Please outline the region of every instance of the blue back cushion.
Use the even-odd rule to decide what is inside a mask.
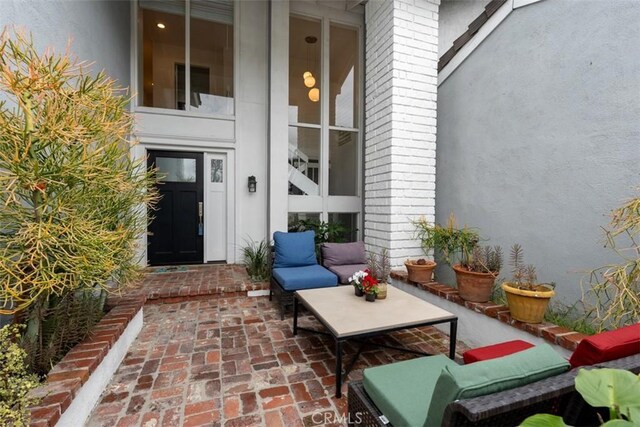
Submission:
[[[274,268],[302,267],[317,264],[315,249],[315,232],[311,231],[286,233],[277,231],[274,233],[275,253]]]

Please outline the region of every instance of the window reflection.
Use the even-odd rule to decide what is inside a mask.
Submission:
[[[320,163],[320,133],[319,129],[306,128],[300,127],[289,127],[289,147],[288,151],[289,161],[289,195],[312,195],[316,196],[320,194],[320,171],[319,167]]]
[[[161,182],[196,182],[196,159],[181,158],[156,157],[156,166],[158,170]]]
[[[320,123],[321,102],[319,102],[321,95],[321,28],[320,21],[312,20],[296,17],[290,17],[289,56],[289,123],[303,123],[316,124]],[[313,89],[318,89],[318,96],[317,101],[312,100],[314,94]]]
[[[358,154],[358,136],[357,132],[332,130],[329,135],[330,139],[329,154],[329,195],[340,196],[357,196],[358,174],[359,157]]]
[[[341,225],[345,228],[345,233],[343,237],[345,241],[350,242],[357,241],[358,233],[358,213],[329,213],[329,223],[337,223]]]
[[[168,2],[143,0],[140,4],[139,16],[142,24],[142,71],[141,75],[143,92],[142,105],[152,107],[172,109],[178,108],[178,101],[180,87],[176,84],[177,78],[177,64],[185,65],[185,2],[177,0]]]
[[[359,59],[358,54],[359,48],[358,33],[356,29],[339,26],[331,25],[330,34],[330,85],[329,96],[330,100],[329,113],[330,125],[351,128],[357,128],[358,112],[358,101]]]
[[[183,0],[139,0],[139,17],[142,28],[141,53],[141,105],[150,107],[196,111],[206,113],[229,115],[234,115],[233,84],[233,0],[190,0],[190,64],[186,64],[185,12],[187,3]],[[191,88],[187,97],[185,93],[188,84]]]

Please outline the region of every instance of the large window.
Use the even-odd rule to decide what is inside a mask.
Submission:
[[[345,20],[355,25],[334,22],[332,14],[313,16],[297,15],[295,10],[290,18],[289,39],[289,178],[288,186],[290,219],[309,212],[317,212],[320,220],[341,223],[350,230],[348,239],[356,239],[361,209],[362,183],[362,156],[360,72],[361,52],[361,16]]]
[[[139,0],[139,68],[140,106],[192,111],[208,114],[234,115],[233,86],[233,0]]]

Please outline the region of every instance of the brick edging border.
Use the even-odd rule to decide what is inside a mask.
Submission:
[[[89,336],[82,342],[71,349],[58,364],[54,366],[47,376],[46,382],[30,392],[31,396],[41,399],[38,404],[30,407],[31,418],[30,427],[54,427],[64,411],[68,408],[82,386],[97,368],[113,346],[118,340],[132,319],[140,310],[146,302],[146,297],[142,296],[135,297],[121,298],[109,301],[107,305],[112,307],[93,329]]]
[[[454,287],[436,282],[420,283],[409,281],[407,276],[407,272],[402,270],[393,270],[390,275],[393,279],[398,280],[417,287],[449,301],[476,312],[498,320],[508,325],[529,333],[537,337],[542,338],[550,343],[558,345],[570,351],[574,351],[579,343],[586,335],[574,331],[567,328],[558,326],[554,324],[545,322],[538,324],[533,324],[521,322],[516,320],[511,317],[508,306],[503,305],[492,302],[478,303],[463,300],[460,296],[457,289]]]

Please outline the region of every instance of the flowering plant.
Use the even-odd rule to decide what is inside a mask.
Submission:
[[[363,291],[364,293],[377,295],[379,290],[378,285],[378,280],[372,275],[370,269],[365,269],[367,270],[355,272],[349,279],[350,283],[355,287]]]
[[[366,277],[370,277],[370,272],[367,268],[367,270],[355,272],[349,279],[349,281],[354,287],[358,289],[363,290],[363,284],[365,280]]]
[[[366,294],[370,294],[377,295],[379,291],[379,289],[377,285],[378,283],[377,279],[372,275],[368,275],[364,277],[362,285],[363,291]]]

